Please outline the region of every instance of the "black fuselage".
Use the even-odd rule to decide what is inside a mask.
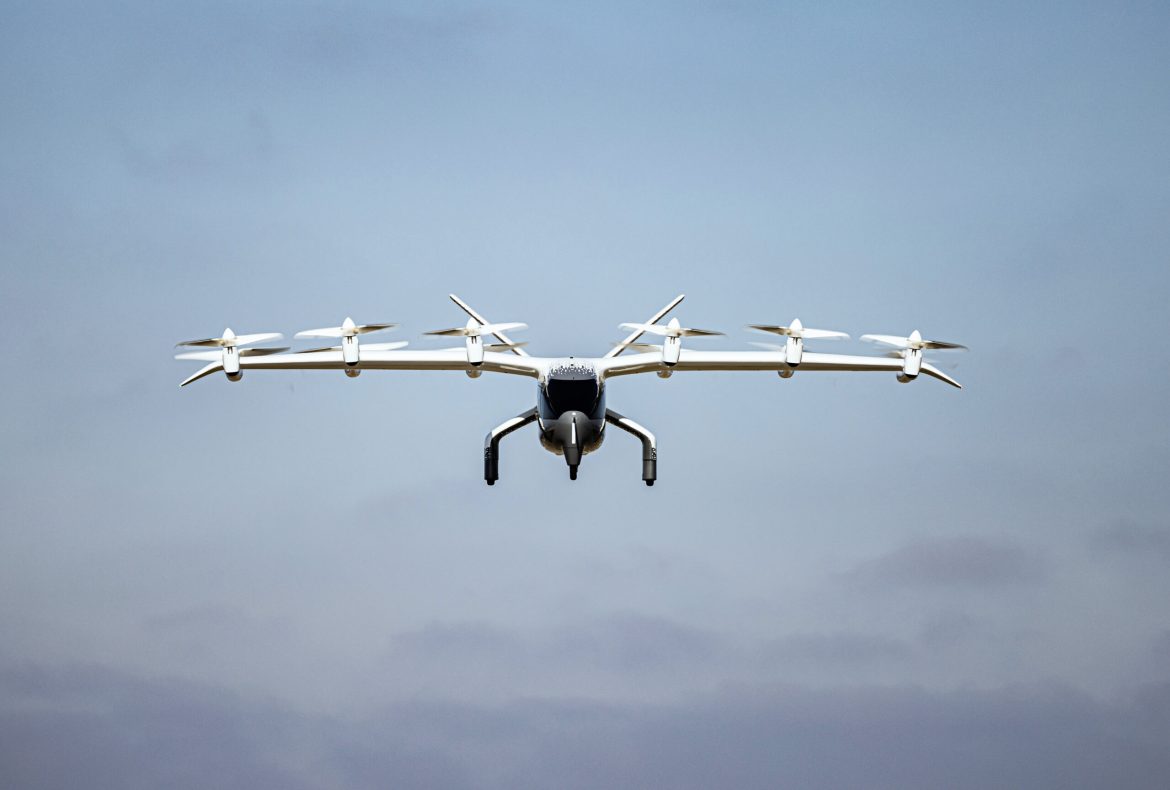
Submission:
[[[582,456],[598,448],[604,439],[606,405],[604,385],[591,366],[570,361],[553,368],[545,380],[538,387],[537,411],[541,442],[546,449],[559,455],[564,455],[573,473]]]

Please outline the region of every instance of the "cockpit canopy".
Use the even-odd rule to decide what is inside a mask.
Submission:
[[[548,417],[555,417],[567,411],[580,411],[592,417],[599,407],[600,387],[596,378],[591,376],[566,378],[550,377],[544,385],[543,394],[547,404]]]

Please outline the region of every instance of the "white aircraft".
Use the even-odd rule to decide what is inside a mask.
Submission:
[[[608,423],[639,438],[643,449],[642,478],[647,486],[655,483],[657,454],[655,437],[645,428],[606,406],[606,383],[610,378],[652,372],[665,379],[677,371],[774,371],[787,380],[800,371],[884,371],[896,373],[898,381],[908,383],[923,373],[961,389],[961,385],[922,358],[926,350],[965,349],[961,345],[923,339],[917,329],[908,336],[864,335],[860,339],[893,348],[883,356],[854,356],[805,351],[806,341],[849,337],[843,332],[805,328],[798,319],[785,326],[754,324],[748,328],[785,337],[783,345],[757,343],[764,351],[701,351],[682,347],[682,338],[716,336],[721,332],[682,327],[676,317],[665,324],[657,323],[685,299],[681,294],[643,323],[621,324],[632,333],[601,357],[532,357],[504,333],[527,327],[521,323],[491,323],[452,293],[449,297],[470,316],[465,326],[426,333],[435,336],[464,338],[463,346],[436,350],[401,350],[407,342],[359,344],[359,335],[393,329],[394,324],[356,324],[348,317],[341,326],[303,331],[295,337],[337,339],[340,345],[289,352],[289,348],[244,348],[249,345],[283,338],[279,333],[237,335],[227,328],[221,337],[188,341],[176,345],[214,349],[177,354],[176,358],[206,361],[207,365],[181,383],[180,387],[222,370],[230,381],[239,381],[244,369],[341,370],[352,379],[365,370],[456,370],[476,379],[486,372],[532,377],[538,381],[537,404],[488,432],[484,447],[485,481],[491,486],[498,480],[499,446],[502,438],[535,421],[539,426],[541,444],[552,453],[563,456],[575,481],[582,457],[600,447]],[[658,346],[636,342],[646,333],[662,338]],[[484,342],[489,335],[500,342]]]

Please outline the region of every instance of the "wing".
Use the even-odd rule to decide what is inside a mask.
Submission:
[[[605,378],[651,372],[674,371],[804,371],[886,372],[901,373],[904,364],[902,359],[804,352],[798,367],[794,368],[788,365],[784,351],[704,351],[682,348],[678,363],[669,367],[662,362],[662,355],[658,353],[644,353],[622,357],[612,357],[598,361],[599,372]],[[921,373],[932,377],[958,388],[962,388],[960,384],[928,363],[921,364]]]
[[[340,348],[297,353],[285,353],[262,356],[240,356],[239,361],[240,370],[347,370],[476,371],[510,374],[537,378],[545,366],[545,359],[490,351],[485,352],[482,364],[475,366],[469,364],[465,349],[415,350],[394,350],[380,351],[361,348],[359,364],[352,366],[345,364]],[[181,386],[224,369],[221,361],[212,363],[184,382]]]

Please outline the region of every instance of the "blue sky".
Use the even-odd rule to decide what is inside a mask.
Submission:
[[[369,787],[667,786],[1164,787],[1170,736],[1167,354],[1160,338],[1170,281],[1170,18],[1158,4],[697,4],[617,4],[4,4],[0,13],[0,326],[10,343],[0,407],[0,778],[20,787],[92,786],[94,776],[130,786]],[[482,434],[534,402],[531,381],[447,374],[250,374],[236,386],[216,377],[179,391],[188,367],[171,359],[173,342],[222,330],[294,332],[343,320],[401,322],[397,338],[427,348],[422,332],[462,320],[445,295],[454,291],[496,321],[525,321],[534,354],[595,354],[680,291],[683,323],[728,331],[712,348],[744,347],[744,323],[801,321],[854,334],[921,332],[971,346],[952,372],[966,389],[866,375],[679,375],[615,380],[609,403],[659,435],[660,484],[641,486],[637,442],[613,435],[573,482],[527,431],[506,440],[499,486],[482,485]]]

